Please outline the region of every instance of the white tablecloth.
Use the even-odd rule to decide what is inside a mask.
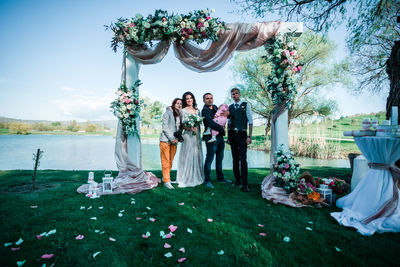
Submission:
[[[371,235],[375,232],[381,233],[384,232],[400,232],[400,209],[399,200],[397,200],[397,207],[394,213],[387,217],[381,217],[366,223],[365,220],[380,211],[386,202],[393,198],[394,184],[391,172],[389,170],[375,169],[371,168],[365,176],[350,194],[337,200],[336,204],[339,208],[343,208],[342,212],[330,213],[339,223],[345,226],[356,228],[362,235]],[[355,137],[355,141],[360,150],[365,156],[369,163],[381,163],[393,165],[400,157],[400,138],[384,137]],[[397,192],[399,192],[398,186],[396,188]]]

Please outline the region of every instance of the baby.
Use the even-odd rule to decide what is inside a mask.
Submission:
[[[227,104],[224,104],[220,105],[215,115],[213,120],[218,124],[224,128],[226,124],[227,120],[227,116],[223,116],[223,113],[224,115],[225,111],[229,111],[229,108]],[[210,132],[210,127],[208,127],[207,131],[205,131],[203,135],[212,135],[212,138],[208,141],[209,143],[217,141],[216,140],[216,136],[217,136],[219,132],[215,130],[211,129],[211,131]]]

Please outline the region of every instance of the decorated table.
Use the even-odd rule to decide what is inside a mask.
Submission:
[[[360,150],[369,162],[370,169],[364,177],[350,194],[337,200],[336,204],[339,208],[343,208],[342,212],[335,212],[330,214],[340,223],[345,226],[356,228],[362,235],[371,235],[376,232],[380,233],[385,232],[400,232],[400,217],[399,194],[400,169],[393,164],[400,158],[400,138],[377,136],[369,136],[367,137],[354,137],[355,141]]]

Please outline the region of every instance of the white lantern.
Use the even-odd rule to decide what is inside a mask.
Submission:
[[[320,188],[317,188],[317,192],[321,195],[320,196],[327,200],[327,202],[331,205],[333,202],[332,194],[332,190],[328,188],[327,188],[328,186],[327,185],[321,185]],[[325,187],[326,186],[326,189]]]
[[[111,171],[109,171],[109,174],[106,170],[104,173],[104,177],[102,178],[103,182],[103,193],[112,193],[113,187],[113,177],[111,177]]]

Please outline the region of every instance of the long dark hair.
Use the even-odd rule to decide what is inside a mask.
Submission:
[[[182,108],[185,108],[187,106],[186,101],[186,96],[189,95],[192,97],[193,101],[193,107],[196,108],[197,108],[197,104],[194,96],[190,91],[186,92],[185,92],[182,97],[183,103]]]
[[[175,106],[176,102],[180,100],[182,103],[183,105],[183,100],[180,98],[175,98],[172,103],[171,108],[172,109],[175,120],[176,120],[176,119],[180,114],[179,115],[179,110],[175,108]]]

